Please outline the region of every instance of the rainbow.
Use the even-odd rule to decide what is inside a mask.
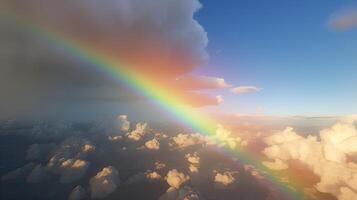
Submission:
[[[28,32],[40,38],[45,40],[52,45],[60,47],[68,53],[92,66],[98,71],[106,73],[121,84],[123,83],[135,91],[143,95],[152,101],[161,108],[178,119],[182,123],[186,125],[195,131],[206,136],[211,136],[215,135],[216,129],[216,122],[196,110],[186,106],[182,106],[184,101],[184,97],[173,93],[167,88],[161,84],[145,76],[144,74],[131,70],[130,66],[123,65],[120,61],[102,52],[97,51],[90,45],[65,35],[65,34],[50,28],[50,27],[34,23],[22,18],[7,13],[6,15],[1,15],[1,22],[14,24],[23,30]],[[263,177],[279,191],[283,193],[286,199],[307,199],[307,194],[302,193],[302,188],[297,181],[286,183],[281,181],[282,174],[271,170],[264,166],[261,161],[260,156],[253,152],[250,152],[243,147],[239,146],[233,149],[226,147],[223,151],[231,156],[236,156],[241,163],[248,164],[254,166],[258,171],[262,172]]]

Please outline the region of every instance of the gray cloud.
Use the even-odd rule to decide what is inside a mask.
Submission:
[[[159,74],[161,79],[173,80],[178,77],[190,72],[208,57],[205,49],[208,42],[207,35],[203,28],[193,17],[201,5],[198,0],[176,0],[172,1],[160,0],[135,0],[75,1],[66,0],[62,1],[32,0],[27,1],[13,0],[6,0],[1,2],[1,7],[6,9],[15,15],[26,18],[29,22],[33,21],[43,24],[49,29],[61,32],[79,40],[84,41],[114,56],[124,63],[129,63],[137,71],[154,77]],[[30,115],[40,109],[42,113],[53,112],[67,108],[73,102],[100,101],[131,101],[143,99],[141,95],[132,92],[112,77],[71,54],[62,48],[49,43],[45,39],[27,32],[22,27],[12,23],[0,23],[1,32],[0,37],[1,44],[0,51],[0,91],[2,95],[0,104],[1,116],[17,116],[24,113]]]

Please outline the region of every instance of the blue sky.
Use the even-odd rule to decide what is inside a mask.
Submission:
[[[234,1],[223,0],[219,1],[201,1],[203,7],[195,17],[208,33],[209,43],[208,49],[211,59],[196,72],[224,77],[227,82],[235,86],[244,85],[252,85],[264,88],[261,92],[253,94],[234,94],[227,91],[220,91],[225,98],[225,102],[218,108],[223,112],[247,114],[286,115],[345,115],[357,112],[357,28],[339,31],[329,28],[327,24],[333,14],[352,5],[356,5],[353,1],[329,0],[330,1],[306,0],[292,1],[280,0],[268,1],[258,0]]]

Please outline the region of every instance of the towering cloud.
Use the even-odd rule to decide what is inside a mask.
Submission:
[[[115,58],[119,66],[124,67],[159,82],[170,85],[179,77],[184,77],[207,59],[206,47],[208,42],[207,35],[202,26],[194,18],[194,14],[202,7],[198,0],[134,0],[76,1],[66,0],[62,1],[30,0],[25,2],[20,0],[6,0],[1,2],[2,10],[21,20],[25,20],[27,25],[40,24],[43,29],[38,32],[50,31],[86,45],[96,50],[97,55]],[[50,112],[54,113],[64,106],[69,107],[73,102],[94,101],[128,101],[144,99],[140,94],[134,93],[111,77],[84,60],[80,60],[74,52],[70,52],[59,46],[48,41],[40,34],[30,34],[23,25],[10,20],[11,23],[0,23],[1,32],[0,38],[1,44],[0,92],[8,95],[2,96],[0,107],[3,115],[9,116],[24,113],[35,115],[34,110],[41,107],[42,113]],[[197,80],[191,77],[181,78],[174,84],[182,84],[176,92],[184,94],[184,90],[228,87],[223,79],[211,77],[199,76]],[[205,97],[203,105],[217,104],[217,99]],[[193,83],[192,87],[187,88],[187,83]]]

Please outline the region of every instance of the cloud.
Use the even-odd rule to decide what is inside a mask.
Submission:
[[[145,123],[141,124],[143,123],[137,123],[135,129],[129,133],[127,135],[128,138],[135,141],[139,141],[146,133],[147,129],[147,124]]]
[[[238,86],[240,87],[236,87],[230,90],[232,91],[232,92],[237,94],[248,93],[254,93],[258,92],[262,90],[262,88],[260,88],[253,86]]]
[[[196,152],[195,152],[192,154],[189,153],[185,155],[186,158],[189,163],[189,171],[192,173],[198,173],[200,162],[200,158],[198,153]]]
[[[160,149],[160,145],[159,141],[154,138],[155,139],[150,140],[146,142],[145,141],[145,146],[147,149],[154,150],[158,150]]]
[[[346,8],[339,11],[333,14],[330,18],[328,22],[328,26],[333,29],[335,30],[342,31],[351,29],[357,27],[357,6],[353,6],[355,7]]]
[[[171,187],[167,190],[165,194],[164,194],[158,199],[161,200],[202,200],[204,199],[200,193],[194,189],[188,186],[181,187],[183,188],[178,189]]]
[[[279,132],[267,137],[265,141],[269,146],[262,151],[273,162],[264,162],[263,164],[272,169],[279,170],[293,167],[290,161],[297,160],[303,164],[316,175],[319,177],[319,180],[314,186],[319,192],[332,194],[340,200],[347,199],[351,197],[357,196],[357,164],[349,161],[346,157],[357,154],[357,130],[354,123],[357,119],[357,116],[351,116],[333,125],[331,128],[320,130],[319,141],[317,136],[310,136],[304,137],[299,135],[291,128],[287,128],[283,131]]]
[[[224,171],[226,172],[221,173],[217,172],[213,172],[215,173],[214,177],[214,181],[215,187],[220,188],[226,188],[232,186],[232,185],[236,180],[235,176],[236,176],[238,172]]]
[[[17,179],[23,178],[29,174],[34,168],[36,165],[34,163],[30,162],[22,167],[20,167],[12,171],[5,173],[7,174],[2,175],[1,180],[2,181],[12,180]]]
[[[180,188],[181,185],[190,179],[191,178],[187,175],[184,175],[186,174],[180,172],[175,169],[168,171],[166,178],[168,184],[172,187],[177,189]]]
[[[183,134],[181,133],[177,135],[176,136],[171,138],[171,142],[169,144],[170,147],[181,149],[191,146],[196,145],[202,144],[204,143],[204,139],[201,135],[197,134]]]
[[[51,143],[49,144],[33,144],[28,147],[26,154],[26,159],[29,160],[40,160],[44,158],[46,158],[51,150],[55,147],[55,144]]]
[[[202,76],[189,75],[181,77],[180,77],[176,79],[175,84],[176,86],[185,90],[193,90],[210,89],[214,89],[231,87],[231,85],[227,84],[223,78],[212,77],[206,76]]]
[[[105,167],[93,177],[90,180],[90,186],[91,198],[103,198],[107,196],[116,190],[116,189],[121,183],[121,182],[118,176],[118,172],[114,167],[110,166],[106,167]]]
[[[46,181],[50,179],[50,174],[47,168],[43,166],[40,164],[38,164],[31,172],[28,176],[26,180],[30,183],[38,183]]]
[[[44,25],[48,29],[58,33],[70,36],[73,40],[85,43],[106,55],[116,58],[123,67],[129,66],[135,72],[165,85],[170,85],[178,77],[185,82],[182,87],[184,88],[193,82],[192,89],[219,88],[228,86],[223,79],[214,77],[198,76],[196,81],[192,76],[186,76],[208,59],[206,48],[208,40],[205,30],[194,18],[194,14],[202,7],[198,0],[118,0],[74,2],[70,0],[59,1],[31,0],[25,2],[8,0],[1,3],[3,8],[16,16],[25,18],[29,25],[35,23]],[[142,95],[135,93],[126,86],[113,79],[112,75],[107,74],[78,58],[70,52],[65,52],[63,48],[50,44],[42,38],[19,30],[15,23],[1,23],[0,27],[2,31],[0,37],[1,44],[0,92],[7,95],[3,96],[0,106],[1,114],[8,117],[21,115],[33,116],[40,107],[42,115],[70,109],[63,109],[75,103],[92,102],[108,103],[108,101],[125,101],[130,102],[145,99]],[[215,105],[217,101],[209,101]]]
[[[63,161],[60,167],[60,175],[61,173],[60,182],[63,183],[67,183],[72,182],[78,180],[84,176],[90,165],[91,164],[87,161],[78,159],[76,160],[72,159],[68,159],[68,160]]]
[[[81,186],[79,185],[75,187],[71,192],[68,198],[68,200],[81,200],[85,198],[86,192],[84,188]]]

